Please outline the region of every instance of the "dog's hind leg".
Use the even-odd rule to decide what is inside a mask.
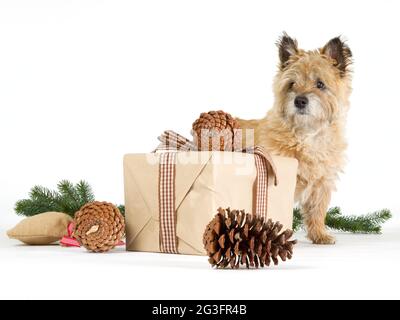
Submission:
[[[307,237],[315,244],[335,244],[335,238],[329,234],[325,226],[326,215],[331,198],[331,193],[332,187],[325,179],[317,181],[307,188],[308,189],[304,194],[300,202],[301,209],[306,227],[308,232]]]

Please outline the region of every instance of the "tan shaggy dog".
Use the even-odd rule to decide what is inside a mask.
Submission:
[[[263,146],[273,154],[297,158],[299,162],[298,177],[296,191],[296,200],[300,206],[308,233],[308,238],[316,244],[335,244],[335,238],[328,233],[325,226],[325,219],[332,193],[335,189],[335,182],[343,168],[345,161],[346,140],[344,133],[347,112],[349,108],[349,96],[351,92],[351,72],[349,68],[352,62],[352,53],[348,46],[339,38],[332,39],[323,48],[312,51],[305,51],[298,48],[297,41],[284,34],[278,43],[279,50],[280,64],[274,83],[275,103],[265,118],[258,120],[239,120],[242,128],[250,128],[255,130],[255,144]]]

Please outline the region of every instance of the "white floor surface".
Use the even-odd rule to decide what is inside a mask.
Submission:
[[[301,232],[296,235],[299,241],[293,260],[268,269],[258,270],[215,270],[210,268],[206,257],[202,257],[126,252],[121,248],[106,254],[93,254],[78,248],[63,248],[58,246],[28,247],[6,238],[4,231],[0,232],[0,299],[22,298],[27,299],[40,298],[51,299],[243,299],[365,299],[374,298],[383,299],[400,298],[400,226],[392,225],[386,228],[383,235],[366,235],[336,234],[338,242],[335,246],[316,246],[309,243]]]

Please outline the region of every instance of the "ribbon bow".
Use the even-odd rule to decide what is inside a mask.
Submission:
[[[197,147],[192,141],[181,135],[171,130],[167,130],[162,133],[158,138],[161,143],[155,151],[170,151],[174,150],[179,151],[200,151]],[[269,153],[265,151],[263,147],[259,146],[254,146],[254,147],[241,150],[241,152],[246,153],[254,154],[259,157],[261,157],[262,162],[266,165],[268,173],[268,180],[273,180],[274,186],[278,185],[278,181],[277,170],[275,165]]]

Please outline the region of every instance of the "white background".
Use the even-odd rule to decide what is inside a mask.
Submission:
[[[86,180],[92,184],[98,199],[123,203],[122,156],[126,153],[151,151],[157,143],[156,136],[165,129],[173,129],[188,136],[192,123],[201,112],[220,108],[243,118],[263,117],[273,102],[271,86],[278,60],[275,42],[284,30],[298,39],[301,47],[311,49],[323,46],[332,36],[345,35],[355,58],[352,105],[348,121],[349,161],[331,205],[340,205],[347,214],[359,214],[383,208],[390,208],[396,216],[388,226],[398,231],[400,207],[399,195],[400,161],[399,143],[400,129],[399,81],[400,67],[397,60],[400,44],[398,39],[400,3],[396,0],[372,1],[287,1],[153,1],[71,1],[51,0],[25,1],[0,1],[0,228],[3,232],[21,219],[13,213],[14,202],[24,197],[35,183],[54,188],[59,179]],[[361,241],[363,236],[357,236],[355,241]]]

